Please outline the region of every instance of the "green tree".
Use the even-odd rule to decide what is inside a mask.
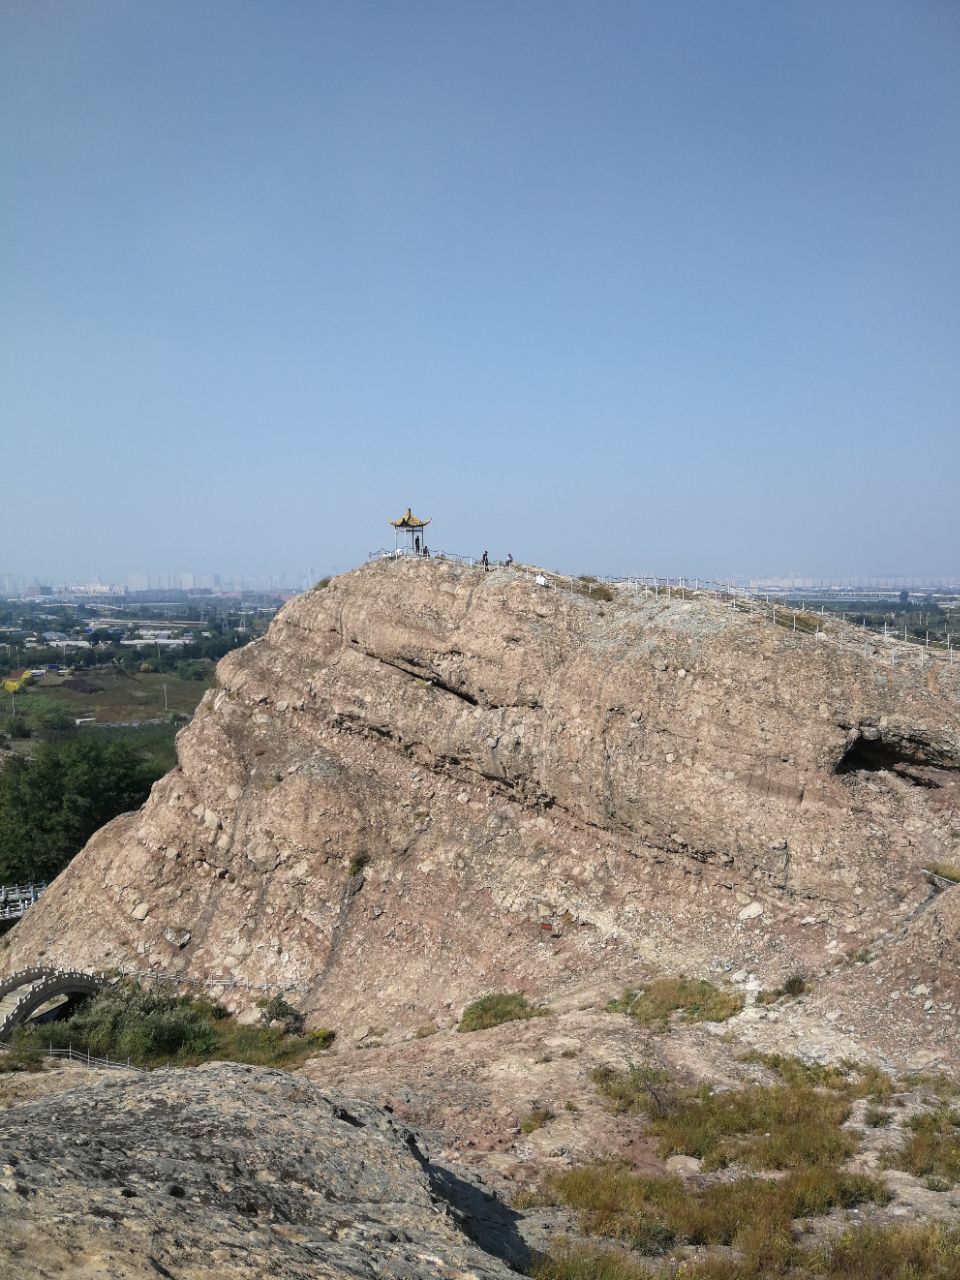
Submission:
[[[57,875],[97,829],[121,813],[140,807],[160,772],[146,764],[139,753],[123,743],[85,737],[58,744],[44,743],[31,759],[13,757],[0,772],[0,883],[48,879]]]

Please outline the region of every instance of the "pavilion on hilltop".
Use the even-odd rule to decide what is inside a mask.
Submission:
[[[398,520],[391,520],[387,521],[395,528],[396,549],[411,554],[423,555],[426,551],[425,536],[424,530],[431,520],[421,520],[413,514],[409,506],[404,515]]]

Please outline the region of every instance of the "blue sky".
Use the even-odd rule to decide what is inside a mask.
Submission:
[[[408,505],[434,518],[433,546],[504,554],[578,572],[957,574],[960,438],[960,6],[953,0],[701,0],[416,2],[9,0],[0,11],[0,418],[6,475],[0,515],[0,571],[76,578],[146,569],[344,569],[387,541],[386,519]]]

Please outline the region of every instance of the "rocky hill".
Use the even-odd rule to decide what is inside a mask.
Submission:
[[[156,785],[145,807],[102,829],[12,933],[0,960],[5,970],[40,961],[84,967],[128,966],[224,983],[210,989],[236,1008],[252,1001],[240,982],[292,988],[313,1022],[330,1024],[359,1041],[406,1035],[426,1019],[448,1024],[465,1003],[485,991],[519,987],[534,996],[572,998],[584,986],[624,987],[655,968],[775,986],[796,970],[820,977],[815,998],[794,1013],[906,1062],[917,1049],[945,1064],[960,1062],[953,1014],[959,1003],[956,889],[938,893],[923,872],[931,862],[959,861],[960,666],[933,669],[815,640],[706,595],[680,601],[614,588],[608,601],[522,573],[407,559],[368,564],[288,603],[263,639],[221,661],[217,682],[178,741],[179,766]]]

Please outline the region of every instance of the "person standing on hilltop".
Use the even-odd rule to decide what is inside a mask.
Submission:
[[[488,552],[485,548],[481,558],[481,562],[485,571],[489,571],[489,561]]]
[[[513,564],[513,560],[512,553],[508,552],[505,561],[505,566],[509,568]]]

